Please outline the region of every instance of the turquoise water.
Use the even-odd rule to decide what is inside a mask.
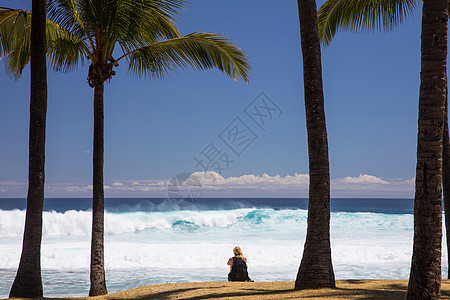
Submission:
[[[172,282],[203,281],[226,281],[228,270],[226,263],[234,246],[239,245],[248,259],[250,277],[256,281],[294,280],[301,258],[305,236],[307,211],[299,207],[305,204],[300,199],[257,199],[240,201],[235,199],[211,199],[211,205],[204,198],[202,203],[195,203],[176,210],[163,200],[122,199],[108,204],[105,216],[105,257],[108,291],[114,292],[149,284]],[[339,209],[334,208],[331,217],[331,234],[333,263],[336,279],[408,279],[409,272],[413,232],[413,218],[410,207],[412,200],[377,199],[345,199],[345,204]],[[89,272],[91,213],[88,209],[90,201],[85,199],[80,202],[58,199],[53,209],[47,206],[44,215],[44,232],[42,248],[42,265],[45,296],[86,296],[89,289]],[[2,207],[0,198],[0,297],[7,297],[19,262],[25,212],[19,203],[16,209],[6,208],[14,198]],[[444,253],[443,258],[444,273],[446,271],[447,257]],[[394,200],[392,211],[387,209]],[[410,213],[397,213],[403,210]]]

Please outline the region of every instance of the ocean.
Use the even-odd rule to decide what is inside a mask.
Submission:
[[[110,293],[151,284],[200,281],[226,281],[229,268],[226,264],[234,246],[240,246],[248,260],[249,276],[256,281],[291,281],[295,279],[302,255],[306,232],[307,210],[307,199],[219,198],[181,199],[139,199],[122,198],[105,200],[105,259],[107,286]],[[336,279],[408,279],[413,239],[413,199],[331,199],[331,238],[333,263]],[[46,199],[44,206],[44,224],[41,256],[44,297],[72,296],[87,296],[89,289],[89,273],[91,218],[91,199]],[[0,199],[0,298],[6,298],[14,279],[20,257],[25,215],[26,199]],[[442,262],[443,274],[447,274],[447,253],[443,251]],[[447,246],[443,238],[443,250]]]

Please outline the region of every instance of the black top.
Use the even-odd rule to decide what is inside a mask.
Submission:
[[[240,258],[232,257],[233,261],[230,273],[228,275],[228,281],[249,281],[251,280],[248,275],[246,263],[244,259]]]

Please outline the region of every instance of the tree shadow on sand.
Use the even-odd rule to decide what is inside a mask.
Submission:
[[[239,299],[242,297],[273,299],[278,298],[288,299],[311,298],[309,299],[332,297],[340,297],[344,298],[349,297],[356,296],[360,299],[404,299],[406,295],[406,289],[401,286],[394,285],[392,289],[402,288],[402,290],[391,290],[387,291],[367,289],[358,289],[338,288],[334,289],[318,290],[311,293],[307,290],[303,291],[298,291],[291,289],[276,290],[264,289],[242,288],[233,292],[221,292],[211,291],[211,289],[217,289],[217,287],[212,287],[207,289],[204,294],[195,296],[182,295],[184,294],[182,293],[197,290],[204,289],[206,288],[195,288],[179,289],[142,296],[130,298],[126,299],[142,300],[140,299],[175,299],[196,300],[209,299],[234,298]],[[118,299],[116,298],[107,298],[110,299]]]
[[[176,289],[168,291],[153,293],[149,295],[145,295],[128,298],[128,297],[126,298],[132,300],[151,299],[172,299],[174,298],[170,296],[174,296],[181,293],[197,290],[202,289],[201,287],[194,287],[190,288],[184,288]],[[123,298],[108,297],[108,300],[114,300],[123,299]],[[210,288],[213,289],[214,287]]]
[[[211,284],[206,284],[198,286],[182,287],[160,291],[155,290],[139,291],[130,290],[127,294],[113,294],[102,296],[100,298],[106,300],[127,299],[137,300],[148,299],[179,299],[192,300],[215,299],[241,299],[245,297],[248,299],[324,299],[328,298],[357,299],[365,299],[369,300],[384,299],[396,300],[397,299],[405,299],[407,292],[407,281],[402,282],[372,282],[369,280],[345,280],[338,282],[338,287],[334,289],[300,290],[294,290],[290,283],[277,287],[242,285],[235,285],[223,284],[216,286],[211,286]],[[448,281],[443,281],[442,299],[450,299],[450,293]]]

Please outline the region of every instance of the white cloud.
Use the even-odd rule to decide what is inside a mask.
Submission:
[[[265,173],[261,176],[255,175],[244,175],[237,177],[231,177],[225,178],[216,172],[210,171],[193,173],[187,181],[188,184],[195,180],[199,180],[203,187],[207,189],[218,189],[222,188],[233,189],[249,189],[253,188],[276,189],[284,189],[288,188],[297,189],[304,189],[308,188],[309,180],[309,174],[300,174],[296,173],[293,175],[287,175],[283,177],[279,175],[271,176]]]
[[[389,182],[383,180],[377,177],[370,175],[364,174],[360,174],[359,177],[347,177],[340,179],[338,179],[338,181],[343,183],[360,184],[389,184]]]
[[[406,197],[410,198],[414,196],[414,178],[406,180],[407,179],[393,179],[385,180],[372,175],[362,174],[357,177],[348,177],[335,179],[331,181],[331,193],[332,197]]]
[[[309,185],[309,174],[297,174],[284,176],[263,174],[262,176],[254,175],[244,175],[237,177],[230,177],[226,178],[215,172],[207,171],[193,173],[187,182],[188,184],[196,181],[200,181],[202,185],[202,189],[207,192],[250,192],[260,195],[267,192],[270,196],[285,195],[288,193],[292,196],[303,197],[307,197]],[[414,189],[414,179],[397,179],[385,180],[375,176],[366,174],[361,174],[357,177],[349,177],[339,178],[331,180],[331,190],[333,196],[346,197],[375,197],[392,195],[392,197],[412,197]]]
[[[286,176],[265,174],[259,175],[248,174],[234,177],[225,177],[215,172],[209,171],[205,172],[194,172],[184,184],[197,186],[201,185],[204,197],[308,197],[309,174],[296,174]],[[415,180],[402,178],[392,179],[382,179],[372,175],[362,174],[356,177],[344,177],[331,180],[331,197],[413,197]],[[104,187],[106,197],[168,197],[167,187],[170,181],[166,179],[159,179],[141,180],[118,180],[108,183]],[[56,183],[46,182],[46,197],[92,197],[92,185],[76,183]],[[0,182],[0,192],[3,197],[26,197],[27,182]]]
[[[62,191],[73,192],[79,193],[90,192],[93,190],[93,186],[91,185],[81,186],[73,185],[69,185],[67,186],[60,184],[56,185],[47,185],[47,190],[49,191],[58,192]]]
[[[45,193],[46,197],[54,197],[61,196],[72,197],[69,195],[73,195],[73,197],[80,196],[87,196],[92,194],[93,185],[81,185],[73,183],[46,183],[45,189]]]
[[[0,181],[0,186],[4,185],[7,186],[22,186],[27,184],[23,182],[7,181]]]
[[[83,152],[83,153],[88,155],[89,154],[92,152],[89,150],[85,150],[81,152]]]
[[[415,185],[415,177],[414,177],[410,179],[401,179],[395,180],[396,185],[397,184],[401,184],[413,186]]]

